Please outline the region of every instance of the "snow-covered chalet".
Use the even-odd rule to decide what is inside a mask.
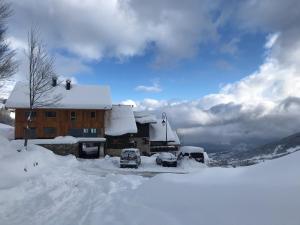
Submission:
[[[107,154],[112,155],[119,155],[122,148],[135,147],[140,149],[142,154],[149,155],[155,152],[170,150],[175,152],[180,144],[177,134],[171,127],[169,123],[166,130],[159,119],[147,112],[134,112],[132,106],[128,105],[113,105],[109,86],[69,84],[68,82],[57,84],[52,94],[61,96],[59,102],[41,107],[35,107],[31,117],[32,119],[30,130],[30,141],[36,144],[42,145],[54,151],[55,153],[64,155],[73,154],[78,157],[85,156],[88,149],[96,151],[95,157],[103,156]],[[23,82],[18,82],[14,88],[6,102],[5,107],[15,112],[15,139],[24,139],[29,107],[28,87]],[[165,133],[168,132],[168,140],[166,140]],[[73,137],[72,141],[69,140]]]

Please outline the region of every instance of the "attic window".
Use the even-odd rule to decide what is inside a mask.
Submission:
[[[76,119],[76,112],[72,111],[74,112],[71,112],[71,116],[70,117],[71,121],[75,121]]]
[[[96,112],[94,111],[93,110],[90,114],[91,119],[92,118],[96,118]]]

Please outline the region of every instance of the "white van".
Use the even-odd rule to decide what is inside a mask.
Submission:
[[[207,163],[208,158],[207,154],[202,147],[190,146],[183,146],[179,148],[178,158],[179,160],[183,158],[190,158],[194,159],[199,162],[203,163]]]

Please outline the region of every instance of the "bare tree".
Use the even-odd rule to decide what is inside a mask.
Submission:
[[[10,49],[5,37],[7,28],[6,27],[6,22],[7,18],[11,15],[12,11],[10,7],[10,4],[6,3],[4,0],[0,0],[0,81],[1,83],[14,74],[17,68],[17,64],[15,60],[14,62],[15,51],[14,51]]]
[[[27,124],[24,145],[26,149],[30,133],[30,129],[32,120],[32,113],[34,109],[47,106],[54,105],[60,101],[61,97],[59,94],[54,94],[53,89],[56,88],[56,85],[52,85],[53,78],[58,78],[54,70],[54,60],[48,53],[40,38],[39,38],[37,29],[31,29],[28,36],[28,51],[27,55],[29,64],[28,67],[29,71],[28,73],[29,105],[30,109],[29,114],[27,120]]]

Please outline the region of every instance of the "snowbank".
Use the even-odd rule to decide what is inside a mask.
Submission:
[[[0,123],[0,136],[6,137],[6,138],[10,140],[14,139],[14,127],[13,127],[9,125]]]
[[[28,150],[18,151],[21,148],[14,143],[9,141],[5,138],[0,136],[0,181],[0,188],[6,188],[13,187],[24,181],[28,178],[34,176],[43,174],[47,170],[51,170],[58,166],[62,164],[67,164],[71,161],[76,161],[75,157],[72,156],[64,157],[56,155],[52,152],[42,147],[31,144],[28,145]]]
[[[294,225],[298,225],[300,220],[299,207],[300,209],[300,151],[285,157],[250,167],[236,168],[210,168],[194,173],[181,175],[171,174],[167,174],[159,175],[145,182],[140,186],[128,197],[133,205],[143,206],[135,208],[135,212],[138,217],[135,221],[146,221],[142,224],[158,224],[221,225],[230,225],[234,224],[251,225],[280,225],[285,224]],[[116,214],[121,213],[124,215],[133,214],[133,208],[123,203],[117,207]]]

